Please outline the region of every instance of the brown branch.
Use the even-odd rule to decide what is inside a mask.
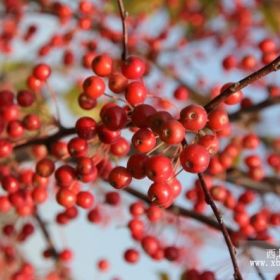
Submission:
[[[218,223],[210,217],[200,214],[192,210],[181,207],[177,205],[174,205],[170,207],[165,210],[167,211],[174,214],[192,218],[195,220],[207,225],[212,228],[220,231],[220,227]],[[150,201],[146,195],[132,188],[125,188],[123,190],[132,195],[144,201],[149,204],[151,202]],[[234,231],[233,229],[228,227],[228,231],[232,234]]]
[[[246,172],[234,168],[228,170],[226,176],[225,180],[228,182],[234,183],[235,185],[250,189],[255,191],[259,193],[274,193],[278,195],[280,195],[280,179],[276,177],[269,176],[265,177],[260,181],[255,181],[249,178]]]
[[[20,149],[32,146],[32,145],[36,145],[43,144],[49,147],[51,144],[60,139],[67,136],[71,135],[75,133],[75,128],[67,128],[61,127],[56,133],[52,135],[48,135],[40,138],[36,138],[30,139],[26,142],[21,144],[17,145],[14,146],[14,151],[20,150]]]
[[[124,5],[123,0],[117,0],[120,14],[122,23],[122,30],[123,38],[122,42],[123,46],[122,56],[122,60],[125,61],[127,57],[128,53],[128,36],[127,23],[126,21],[128,13],[127,12],[125,9]]]
[[[217,221],[212,218],[196,212],[193,210],[184,208],[180,206],[173,204],[172,206],[164,210],[175,215],[179,214],[182,218],[183,217],[191,218],[198,222],[208,226],[213,229],[216,230],[220,231],[220,225]],[[243,242],[239,243],[243,248],[256,247],[266,249],[271,249],[277,247],[272,244],[262,241],[256,240],[252,238],[249,238]],[[151,203],[147,196],[141,192],[140,192],[135,189],[130,187],[131,188],[126,188],[122,190],[125,191],[125,192],[149,204]],[[233,234],[235,231],[234,229],[228,226],[226,226],[226,228],[229,234]]]
[[[277,97],[273,98],[269,98],[259,103],[253,105],[247,108],[243,108],[229,115],[230,122],[231,121],[236,121],[240,119],[241,119],[242,116],[245,115],[252,113],[257,113],[261,111],[259,110],[265,109],[272,106],[280,104],[280,97]]]
[[[280,68],[280,56],[277,57],[277,58],[267,65],[255,72],[244,78],[238,82],[234,83],[229,87],[225,89],[222,93],[213,99],[208,103],[204,106],[208,113],[212,111],[222,102],[228,97],[232,94],[242,89],[252,83],[275,71],[278,71]]]
[[[56,248],[49,232],[46,225],[45,220],[44,222],[38,212],[37,210],[36,213],[34,215],[35,220],[36,220],[45,239],[48,246],[48,249],[51,251],[52,255],[51,255],[57,262],[58,258],[58,252]]]
[[[215,203],[204,180],[203,174],[199,173],[198,172],[198,176],[200,183],[200,185],[204,193],[206,202],[208,203],[212,210],[218,222],[220,229],[222,232],[229,252],[234,270],[234,279],[237,280],[242,280],[243,278],[239,269],[236,257],[236,251],[230,237],[228,229],[225,225],[222,217],[220,212]]]

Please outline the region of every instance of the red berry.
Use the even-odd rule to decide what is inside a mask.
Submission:
[[[50,67],[46,64],[38,64],[38,66],[37,64],[33,70],[33,73],[34,77],[41,81],[46,81],[49,77],[51,75],[51,71]]]
[[[128,263],[132,263],[133,264],[138,262],[139,258],[139,252],[137,250],[133,249],[127,249],[124,254],[124,258]]]
[[[112,186],[117,189],[121,189],[126,187],[131,183],[132,177],[131,175],[125,167],[118,166],[111,170],[109,177],[109,181]]]
[[[186,101],[187,100],[189,96],[189,92],[187,88],[184,86],[179,86],[175,89],[174,93],[174,97],[178,100],[182,101]]]
[[[162,125],[161,130],[159,135],[161,140],[171,145],[174,144],[180,144],[185,137],[185,129],[183,125],[178,121],[173,119],[169,120],[168,120]]]
[[[180,120],[183,125],[186,129],[191,131],[196,132],[204,128],[207,122],[207,113],[203,107],[199,105],[190,105],[186,107],[180,112]]]
[[[125,77],[129,79],[139,79],[144,75],[146,68],[145,62],[140,58],[135,56],[131,56],[126,59],[126,60],[122,65],[122,72]]]
[[[77,120],[76,125],[75,124],[76,131],[79,137],[84,139],[88,140],[92,138],[96,135],[96,121],[90,117],[81,117],[81,118]]]
[[[83,88],[84,92],[89,98],[96,99],[100,97],[104,94],[105,90],[105,85],[104,80],[96,76],[89,76],[83,83]]]
[[[65,188],[61,188],[57,193],[56,198],[57,202],[61,205],[66,208],[73,207],[75,205],[76,201],[76,194],[69,190]]]
[[[133,135],[132,139],[132,143],[134,147],[137,151],[142,153],[146,153],[150,151],[155,147],[156,143],[156,139],[154,133],[150,130],[146,128],[141,128]]]
[[[228,105],[234,105],[240,103],[243,98],[243,94],[242,91],[238,91],[236,92],[231,94],[226,98],[224,102]],[[220,91],[220,93],[221,93],[231,86],[234,83],[228,83],[224,85],[223,86]]]
[[[106,128],[107,128],[114,131],[124,128],[127,123],[127,115],[125,109],[121,107],[116,105],[117,106],[111,106],[102,111],[102,113],[100,113],[101,117],[102,120]]]
[[[110,146],[110,151],[113,155],[118,157],[122,157],[127,155],[130,149],[130,146],[129,142],[125,139],[126,138],[120,137],[117,141]]]
[[[141,104],[134,108],[131,117],[133,125],[138,127],[141,128],[148,127],[149,125],[148,118],[152,115],[156,113],[156,112],[155,108],[150,105],[146,104]]]
[[[41,160],[36,164],[36,172],[39,176],[44,177],[49,177],[54,171],[55,167],[54,163],[51,159],[45,158]]]
[[[125,94],[125,97],[128,103],[134,106],[144,103],[145,100],[147,95],[147,90],[143,82],[137,81],[133,81],[135,82],[132,82],[127,86]]]
[[[132,176],[133,177],[137,179],[141,179],[145,177],[146,173],[145,168],[146,162],[148,158],[146,155],[142,154],[134,154],[132,155],[131,155],[127,162],[127,169]]]
[[[122,75],[122,74],[118,72],[114,72],[109,78],[109,82],[108,83],[109,89],[113,92],[117,94],[124,92],[128,84],[128,82],[127,78]]]
[[[185,149],[181,152],[180,159],[182,166],[186,171],[193,173],[200,173],[204,172],[207,168],[209,164],[210,160],[210,156],[207,150],[202,146],[198,144],[191,144],[184,148]]]
[[[147,159],[146,163],[145,161],[145,166],[146,174],[151,180],[157,182],[161,182],[165,181],[170,178],[173,174],[173,166],[170,159],[164,156],[160,155],[156,155]]]
[[[103,77],[109,76],[111,74],[113,65],[112,59],[109,55],[105,54],[103,54],[95,57],[92,62],[92,69],[95,73],[97,75]]]
[[[157,205],[164,207],[169,207],[173,199],[172,191],[169,185],[163,182],[156,182],[151,185],[148,191],[148,197],[150,200],[152,202]]]
[[[77,202],[76,200],[77,205],[85,209],[91,208],[93,206],[94,200],[94,196],[88,191],[82,191],[77,194]]]
[[[13,151],[13,147],[11,143],[8,140],[4,139],[0,139],[0,158],[8,157],[12,152]]]
[[[97,103],[96,99],[91,98],[86,95],[85,93],[81,93],[78,98],[78,102],[80,107],[85,110],[90,110],[94,108],[97,104]]]
[[[229,124],[229,120],[227,112],[221,109],[217,109],[213,111],[208,115],[208,127],[214,131],[220,131],[226,128],[227,128],[228,124]]]
[[[78,157],[86,155],[88,149],[88,145],[86,141],[86,140],[83,139],[78,137],[73,137],[68,143],[68,151],[70,155],[74,157]]]

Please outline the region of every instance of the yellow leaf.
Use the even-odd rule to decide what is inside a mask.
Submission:
[[[84,116],[89,116],[93,118],[98,122],[100,119],[100,118],[99,114],[102,107],[102,103],[99,102],[96,107],[90,110],[84,110],[79,106],[78,101],[78,97],[81,91],[80,90],[78,87],[73,87],[72,89],[68,91],[68,93],[64,95],[64,98],[66,103],[68,107],[71,112],[72,113],[79,117]]]

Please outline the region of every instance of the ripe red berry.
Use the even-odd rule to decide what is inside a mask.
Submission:
[[[228,105],[234,105],[240,103],[243,98],[243,94],[242,91],[238,91],[236,92],[231,94],[226,98],[224,102]],[[234,83],[228,83],[224,85],[223,85],[220,91],[220,93],[221,93],[232,85]]]
[[[227,112],[221,109],[217,109],[213,111],[208,115],[208,127],[214,131],[220,131],[226,128],[227,128],[228,124],[229,124],[229,120]]]
[[[55,167],[54,163],[51,159],[45,158],[43,159],[41,159],[38,163],[37,161],[36,168],[36,172],[39,176],[44,177],[49,177],[54,171]]]
[[[148,235],[141,240],[141,244],[144,250],[147,254],[151,256],[155,254],[158,250],[160,247],[159,241],[154,236]]]
[[[174,93],[174,97],[178,100],[182,101],[186,101],[187,100],[189,96],[189,92],[187,88],[184,86],[179,86],[175,89]]]
[[[57,202],[61,205],[66,208],[73,207],[75,205],[76,201],[76,194],[72,192],[72,191],[65,188],[61,188],[57,193],[56,198]]]
[[[148,127],[149,125],[149,123],[148,118],[152,115],[156,113],[156,112],[155,108],[150,105],[146,104],[143,104],[136,106],[133,111],[131,117],[133,125],[140,128]]]
[[[116,105],[115,106],[111,106],[107,108],[106,108],[100,113],[102,121],[106,128],[107,128],[114,131],[122,129],[127,123],[127,114],[124,108]]]
[[[83,83],[83,88],[84,92],[89,98],[96,99],[100,97],[104,94],[105,90],[105,85],[104,80],[96,76],[89,76]]]
[[[130,146],[129,142],[125,139],[126,138],[120,137],[117,141],[110,146],[110,151],[113,155],[118,157],[122,157],[127,155],[130,149]]]
[[[117,192],[111,191],[113,192],[107,192],[105,197],[105,201],[108,205],[109,204],[113,206],[116,206],[120,204],[121,200],[120,194]]]
[[[155,136],[153,132],[147,128],[141,128],[133,135],[132,139],[132,143],[134,147],[138,152],[142,153],[146,153],[150,151],[154,148],[156,144],[156,140]]]
[[[145,166],[146,174],[151,180],[157,182],[161,182],[165,181],[170,178],[173,174],[173,166],[170,159],[162,155],[156,155],[147,159],[146,163],[145,161]]]
[[[51,74],[51,70],[49,66],[50,65],[44,64],[38,64],[38,66],[37,64],[33,70],[33,76],[39,80],[42,81],[46,81],[49,77]]]
[[[204,172],[207,168],[209,164],[210,160],[210,156],[207,150],[202,146],[198,144],[191,144],[184,148],[185,149],[181,152],[180,159],[183,168],[187,171],[193,173],[200,173]]]
[[[14,177],[10,175],[6,175],[8,176],[4,176],[1,181],[2,187],[3,189],[9,193],[17,192],[20,186],[19,181]]]
[[[147,90],[143,82],[137,81],[133,81],[135,82],[131,82],[126,88],[125,95],[125,97],[128,103],[134,106],[141,104],[145,101],[147,94]]]
[[[0,139],[0,158],[8,157],[12,152],[13,150],[13,146],[8,140],[4,139]]]
[[[97,104],[97,103],[96,99],[91,98],[86,95],[85,93],[81,93],[78,98],[78,102],[80,107],[85,110],[90,110],[94,108]]]
[[[113,92],[117,94],[124,92],[128,84],[128,82],[127,78],[122,75],[122,74],[118,72],[114,72],[109,78],[109,82],[108,83],[109,89]]]
[[[33,114],[29,114],[25,116],[22,122],[23,125],[25,129],[32,131],[37,130],[41,127],[41,121],[38,115]]]
[[[139,260],[139,252],[137,250],[133,249],[127,249],[124,254],[124,258],[128,263],[132,263],[133,264],[138,262]]]
[[[126,59],[126,60],[122,65],[122,72],[125,77],[129,79],[139,79],[144,75],[146,68],[145,62],[140,58],[135,56],[131,56]]]
[[[191,131],[196,132],[204,128],[207,122],[207,113],[203,107],[199,105],[190,105],[186,107],[180,112],[180,120],[183,125],[186,129]]]
[[[105,77],[110,75],[112,71],[113,64],[112,59],[109,55],[105,54],[103,54],[95,57],[92,62],[92,69],[95,73],[97,75],[101,77]]]
[[[77,205],[85,209],[88,209],[92,207],[94,202],[94,196],[88,191],[80,191],[77,195],[77,199],[76,201]]]
[[[78,137],[73,137],[68,143],[68,151],[71,156],[76,157],[85,156],[87,152],[88,148],[88,144],[87,144],[86,140],[83,139]]]
[[[2,107],[9,106],[14,104],[14,95],[12,91],[8,90],[0,90],[0,107]]]
[[[103,125],[99,125],[97,128],[97,130],[98,136],[101,142],[108,144],[112,144],[116,142],[120,137],[120,132],[121,131],[117,130],[114,131],[107,128]]]
[[[68,249],[65,249],[59,253],[59,260],[64,261],[62,262],[67,262],[72,260],[73,256],[73,255],[72,251]]]
[[[204,135],[199,138],[197,143],[203,146],[208,151],[210,155],[213,155],[217,153],[219,149],[219,140],[217,136],[213,134],[206,134],[208,135]]]
[[[159,111],[151,115],[147,118],[147,123],[148,121],[149,126],[155,133],[160,134],[161,129],[164,123],[168,120],[173,119],[170,113],[169,113],[165,111]]]
[[[169,119],[171,120],[168,120],[162,125],[161,130],[159,135],[161,140],[169,144],[178,144],[182,142],[182,141],[185,137],[185,129],[183,125],[178,121],[173,119]]]
[[[172,191],[169,185],[163,182],[156,182],[151,185],[148,191],[148,197],[150,200],[150,201],[159,206],[163,207],[167,207],[171,205],[173,198]]]
[[[132,176],[133,177],[137,179],[141,179],[145,177],[146,175],[145,166],[148,158],[146,155],[142,154],[134,154],[132,155],[131,155],[127,162],[127,168],[129,172]]]
[[[121,189],[126,187],[131,183],[132,177],[131,175],[125,167],[117,166],[111,170],[109,177],[109,181],[112,186],[117,189]]]
[[[43,82],[39,79],[34,76],[29,76],[27,80],[27,84],[28,88],[36,92],[38,92],[41,88],[43,86]]]
[[[8,135],[12,138],[20,138],[24,133],[24,128],[21,122],[17,120],[13,120],[9,122],[7,126],[7,131]]]
[[[174,261],[178,260],[180,256],[180,252],[178,248],[174,246],[169,246],[165,248],[164,249],[164,255],[166,259],[170,261]]]
[[[61,165],[55,172],[55,177],[58,185],[62,187],[68,187],[73,183],[76,178],[76,172],[74,168],[72,166],[68,165]]]
[[[92,138],[96,135],[96,121],[90,117],[82,117],[78,119],[75,126],[77,134],[81,138],[88,140]]]

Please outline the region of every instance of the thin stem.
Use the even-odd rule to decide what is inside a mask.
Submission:
[[[243,108],[229,115],[230,122],[231,121],[236,121],[240,119],[241,119],[242,116],[245,115],[252,113],[257,113],[266,108],[276,105],[280,104],[280,97],[276,96],[278,97],[270,98],[269,98],[263,101],[253,105],[247,108]]]
[[[123,0],[117,0],[120,14],[122,23],[122,34],[123,38],[122,41],[123,47],[122,56],[122,60],[125,61],[127,57],[128,53],[128,34],[127,23],[126,21],[128,13],[127,12],[125,9],[124,5]]]
[[[180,217],[186,217],[191,218],[196,221],[208,226],[213,229],[216,230],[220,231],[221,230],[220,225],[217,221],[212,218],[196,212],[193,210],[189,209],[173,204],[172,206],[164,210],[171,213],[175,215],[180,215]],[[276,248],[271,243],[263,242],[264,241],[261,242],[257,240],[249,238],[250,239],[244,240],[245,242],[241,242],[240,244],[246,248],[252,247],[256,247],[264,249]],[[151,202],[146,195],[140,192],[133,188],[129,187],[122,190],[129,194],[138,199],[140,199],[148,204],[152,203]],[[225,226],[229,234],[233,234],[235,232],[234,229],[228,226]],[[249,241],[251,242],[246,242]]]
[[[266,280],[266,278],[263,273],[259,266],[255,265],[257,266],[254,266],[255,269],[257,274],[261,280]],[[246,255],[251,259],[249,260],[255,261],[255,259],[253,255],[249,249],[247,249],[245,253],[246,253]]]
[[[48,230],[46,224],[41,217],[38,212],[37,210],[36,213],[34,215],[35,220],[36,220],[45,239],[48,246],[48,248],[52,253],[52,257],[56,260],[58,260],[58,252],[55,246],[49,231]]]
[[[33,138],[28,140],[27,142],[16,145],[15,144],[14,151],[24,148],[29,147],[33,145],[38,145],[43,144],[47,146],[49,146],[54,142],[64,137],[71,135],[75,133],[75,128],[67,128],[61,127],[56,133],[52,135],[48,135],[44,137],[38,138]]]
[[[252,83],[264,77],[272,72],[277,71],[280,69],[280,56],[277,57],[277,58],[267,65],[263,67],[257,71],[253,73],[239,81],[233,84],[227,88],[219,95],[213,99],[208,103],[204,106],[208,113],[213,111],[216,107],[228,97],[232,94],[242,89]]]
[[[243,279],[240,271],[239,268],[236,257],[236,251],[234,246],[231,240],[228,229],[227,228],[224,223],[223,219],[220,212],[215,203],[204,180],[203,174],[199,173],[198,172],[198,176],[200,183],[200,185],[204,193],[206,202],[209,204],[218,222],[221,231],[222,231],[231,259],[234,270],[234,279],[237,280],[241,280]]]

